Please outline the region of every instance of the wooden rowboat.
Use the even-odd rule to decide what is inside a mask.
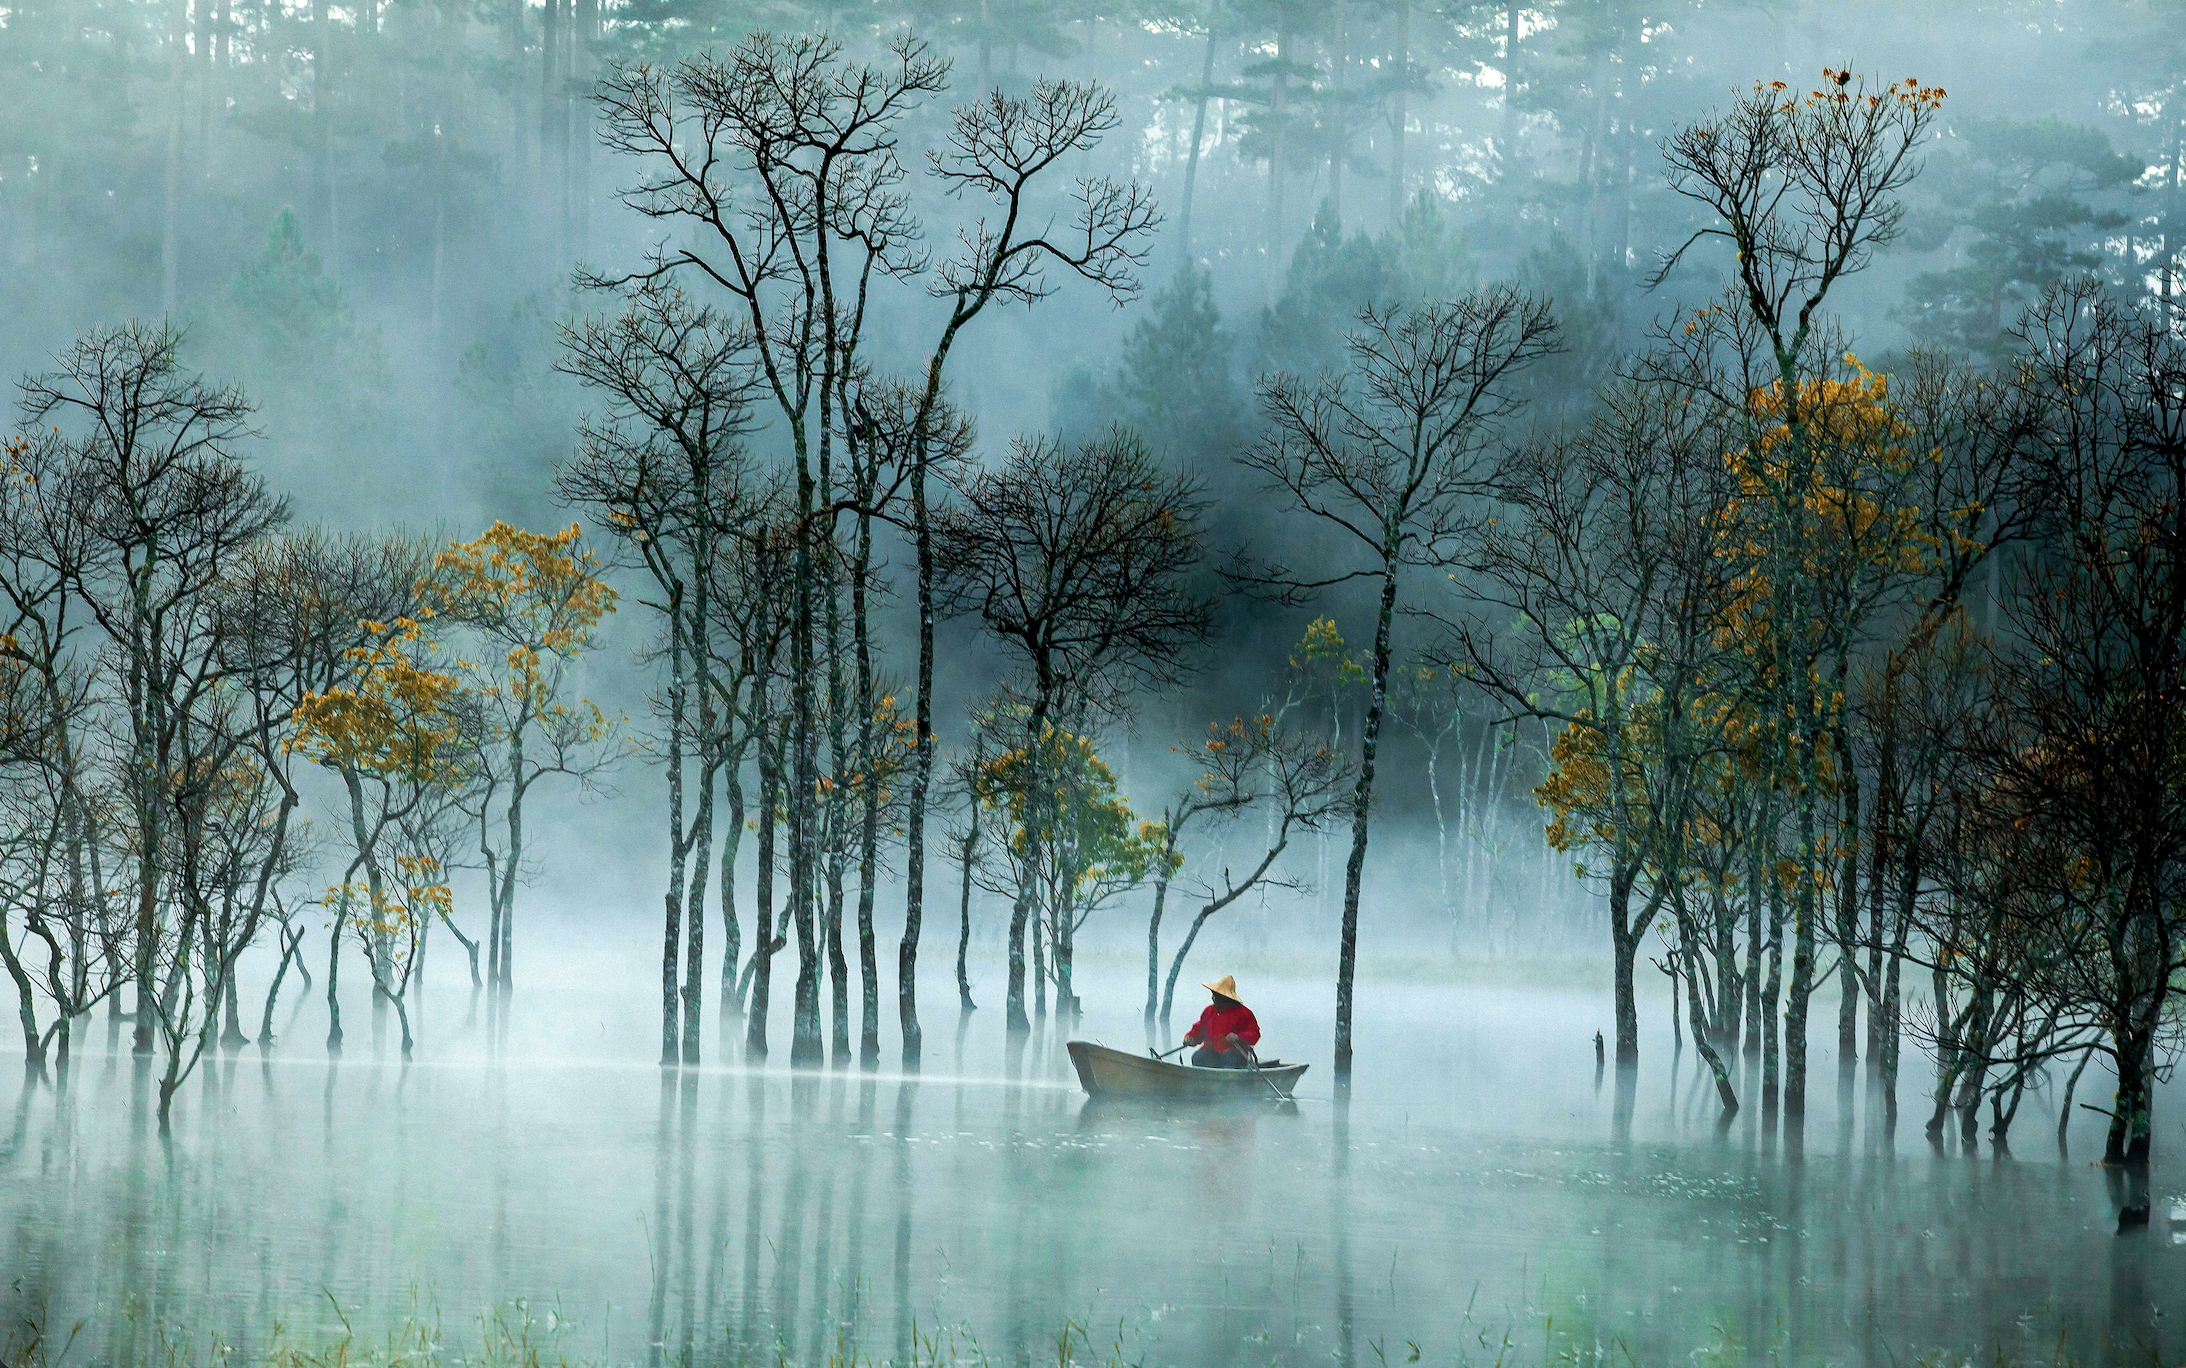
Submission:
[[[1208,1069],[1167,1062],[1083,1041],[1069,1041],[1066,1048],[1086,1092],[1095,1097],[1133,1097],[1179,1101],[1209,1101],[1287,1098],[1308,1065],[1264,1060],[1259,1070]]]

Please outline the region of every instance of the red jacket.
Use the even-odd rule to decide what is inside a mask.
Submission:
[[[1240,1003],[1224,1008],[1210,1004],[1184,1038],[1185,1044],[1202,1043],[1219,1052],[1227,1052],[1226,1037],[1234,1032],[1243,1046],[1255,1047],[1260,1039],[1260,1031],[1255,1017],[1249,1008]]]

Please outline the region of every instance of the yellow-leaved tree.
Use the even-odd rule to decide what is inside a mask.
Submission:
[[[420,597],[442,622],[459,630],[476,655],[453,663],[462,684],[459,745],[473,778],[463,806],[475,825],[490,892],[489,979],[503,993],[512,986],[514,893],[523,871],[526,799],[539,781],[560,776],[585,787],[611,757],[619,723],[591,701],[575,696],[573,676],[618,598],[594,552],[584,547],[578,525],[547,534],[531,533],[497,520],[481,537],[444,548],[419,586]]]
[[[1090,737],[1046,724],[1037,750],[1030,741],[993,756],[980,773],[980,798],[1007,818],[1011,856],[1019,887],[1031,889],[1037,900],[1033,945],[1037,1000],[1044,1004],[1046,981],[1055,983],[1058,1014],[1074,1020],[1078,1009],[1073,983],[1075,933],[1094,912],[1139,883],[1167,856],[1162,825],[1140,822],[1119,789],[1113,769],[1100,758]],[[1043,926],[1050,947],[1043,967],[1040,941]]]
[[[393,1004],[401,1021],[403,1054],[409,1055],[414,1042],[404,1000],[423,923],[417,908],[445,905],[437,899],[399,890],[389,877],[395,863],[409,881],[408,853],[392,850],[407,819],[470,781],[462,740],[463,685],[444,664],[444,647],[425,630],[432,613],[422,607],[416,616],[362,624],[370,640],[345,652],[355,671],[347,683],[308,694],[294,712],[295,731],[287,744],[338,775],[348,800],[352,853],[341,878],[324,896],[334,913],[333,950],[329,958],[330,1050],[338,1052],[343,1038],[337,999],[339,947],[346,931],[362,941],[374,979],[376,1013]]]

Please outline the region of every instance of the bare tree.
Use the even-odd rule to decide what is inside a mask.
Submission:
[[[697,232],[659,251],[627,281],[695,271],[723,289],[748,318],[767,388],[786,431],[793,465],[796,545],[789,669],[793,738],[789,798],[791,900],[799,906],[818,897],[818,752],[824,720],[818,700],[821,603],[818,582],[837,518],[856,500],[835,498],[832,464],[850,421],[848,390],[863,375],[859,356],[870,289],[877,280],[920,280],[949,306],[916,388],[908,478],[918,567],[919,654],[915,756],[907,821],[907,906],[898,959],[899,1012],[907,1064],[919,1058],[915,968],[923,905],[925,806],[932,773],[932,620],[934,573],[927,481],[949,424],[937,420],[946,362],[964,328],[994,301],[1033,302],[1051,290],[1042,272],[1050,262],[1123,295],[1155,215],[1141,191],[1100,178],[1079,180],[1068,203],[1049,202],[1045,185],[1065,156],[1087,150],[1118,122],[1110,96],[1091,84],[1043,80],[1024,98],[991,92],[956,114],[946,146],[928,154],[935,185],[951,197],[985,199],[993,209],[959,230],[960,250],[936,267],[919,247],[898,149],[903,119],[944,87],[948,65],[915,39],[897,39],[880,62],[857,64],[831,38],[756,34],[723,58],[701,54],[669,72],[634,66],[600,84],[603,139],[647,168],[624,202],[647,217],[688,221]],[[793,1058],[812,1063],[820,1054],[817,957],[801,972]]]
[[[1353,776],[1351,767],[1331,745],[1265,715],[1210,726],[1210,735],[1193,754],[1206,768],[1193,789],[1211,805],[1200,810],[1232,818],[1258,808],[1269,818],[1268,835],[1261,853],[1238,877],[1225,865],[1217,878],[1199,880],[1196,890],[1200,904],[1170,963],[1161,995],[1160,1018],[1166,1031],[1176,988],[1186,959],[1207,921],[1255,889],[1278,883],[1277,866],[1297,833],[1317,830],[1341,814]],[[1172,839],[1164,845],[1165,862],[1183,863]],[[1149,957],[1158,954],[1157,923],[1149,929]],[[1182,813],[1189,793],[1170,808]]]
[[[565,331],[560,368],[603,396],[605,410],[580,428],[578,458],[557,476],[557,492],[568,503],[594,510],[606,530],[644,570],[652,592],[640,600],[663,619],[668,677],[664,704],[669,863],[662,968],[662,1064],[698,1061],[699,966],[716,775],[730,756],[719,747],[720,721],[736,714],[716,689],[715,566],[722,544],[758,501],[744,443],[760,378],[749,335],[740,323],[692,303],[673,287],[647,283],[628,289],[624,311],[613,320],[591,319]],[[684,811],[695,764],[696,812],[688,821]],[[742,834],[740,823],[728,833],[727,870]],[[737,936],[731,921],[726,969],[733,971]],[[692,964],[683,969],[687,923]]]
[[[1034,804],[1027,814],[1009,942],[1008,1026],[1026,1032],[1024,938],[1037,892],[1034,879],[1045,859],[1039,843],[1052,815],[1041,809],[1041,765],[1052,730],[1126,712],[1131,691],[1175,682],[1189,665],[1185,655],[1209,632],[1210,603],[1190,582],[1202,556],[1197,521],[1205,503],[1196,480],[1164,469],[1133,436],[1116,433],[1071,449],[1043,440],[1017,442],[1007,464],[971,475],[936,529],[941,608],[977,618],[1018,657],[1011,695],[1022,719],[1023,783]]]
[[[1640,946],[1659,913],[1678,896],[1699,765],[1723,746],[1719,733],[1722,639],[1731,622],[1731,571],[1717,556],[1724,515],[1736,490],[1723,469],[1725,426],[1720,415],[1655,385],[1627,384],[1604,394],[1598,416],[1573,439],[1516,452],[1498,471],[1496,512],[1480,541],[1470,587],[1482,609],[1455,629],[1455,655],[1465,673],[1518,714],[1542,717],[1559,727],[1549,779],[1538,792],[1557,817],[1548,834],[1557,847],[1591,852],[1581,871],[1597,876],[1606,889],[1613,947],[1617,1061],[1622,1072],[1637,1062],[1638,1030],[1632,976]],[[1726,1071],[1697,1024],[1698,1042],[1733,1110]]]
[[[142,1055],[152,1052],[167,866],[176,811],[175,753],[194,708],[222,676],[211,593],[243,549],[280,526],[288,510],[232,453],[250,434],[251,406],[239,390],[209,385],[183,368],[179,331],[131,324],[87,333],[56,358],[56,370],[23,382],[20,409],[26,427],[56,426],[46,495],[83,529],[82,554],[70,558],[70,587],[113,652],[127,761],[122,785],[134,842],[132,975],[138,997],[133,1048]]]
[[[2044,421],[2034,433],[2057,553],[2031,562],[2006,607],[2018,643],[1997,665],[1998,708],[1970,741],[1984,823],[1997,833],[1995,858],[2008,862],[2010,896],[1983,908],[2012,918],[2011,943],[2036,950],[2019,958],[2011,978],[2066,1053],[2091,1034],[2119,1080],[2103,1155],[2106,1163],[2145,1167],[2152,1147],[2154,1084],[2166,1035],[2176,1031],[2175,990],[2186,964],[2186,921],[2178,914],[2186,881],[2186,807],[2177,778],[2186,762],[2186,705],[2177,683],[2186,670],[2186,352],[2162,321],[2136,315],[2084,283],[2053,292],[2026,322],[2022,380],[2045,398]]]
[[[1445,564],[1473,520],[1473,502],[1487,489],[1488,460],[1495,438],[1520,401],[1518,378],[1528,364],[1556,350],[1557,333],[1547,305],[1507,286],[1419,308],[1365,308],[1348,338],[1345,370],[1312,380],[1275,374],[1261,383],[1261,404],[1271,424],[1269,434],[1240,457],[1246,466],[1335,535],[1358,565],[1329,575],[1307,575],[1278,564],[1243,569],[1245,580],[1290,597],[1361,580],[1379,588],[1374,642],[1368,670],[1369,693],[1354,784],[1351,847],[1346,866],[1339,956],[1334,1067],[1339,1089],[1349,1088],[1358,909],[1365,864],[1380,729],[1386,707],[1400,585],[1407,569]]]

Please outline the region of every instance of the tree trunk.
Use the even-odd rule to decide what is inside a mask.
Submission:
[[[768,1052],[767,1029],[772,957],[775,952],[774,881],[776,858],[776,817],[779,792],[777,758],[771,724],[762,712],[754,732],[759,741],[760,805],[755,874],[755,939],[752,951],[751,985],[746,996],[747,1026],[746,1059],[763,1062]]]
[[[878,827],[881,790],[877,774],[880,758],[875,740],[876,691],[871,657],[867,591],[872,552],[871,515],[872,481],[861,473],[856,552],[852,576],[853,634],[860,716],[858,748],[862,773],[858,864],[859,894],[857,911],[861,1000],[860,1066],[869,1070],[877,1068],[879,1056],[879,988],[874,914],[878,861]]]
[[[1359,905],[1369,833],[1369,822],[1379,732],[1385,707],[1393,621],[1398,587],[1394,537],[1387,537],[1370,680],[1370,697],[1361,737],[1360,765],[1353,798],[1351,847],[1345,870],[1345,888],[1340,939],[1336,1013],[1334,1071],[1339,1096],[1348,1096],[1353,1054],[1352,1023]]]
[[[1763,1097],[1764,1114],[1774,1117],[1780,1098],[1781,1066],[1779,1046],[1781,1019],[1779,1008],[1782,987],[1784,907],[1779,880],[1772,860],[1765,881],[1769,916],[1767,948],[1768,962],[1761,1000]]]
[[[687,649],[681,585],[669,586],[667,608],[670,630],[669,729],[666,764],[668,785],[669,885],[664,897],[664,929],[662,970],[661,1067],[677,1066],[682,1056],[678,971],[683,946],[682,919],[685,873],[686,839],[683,815],[684,799],[683,751],[688,714],[685,653]]]
[[[899,1031],[902,1044],[902,1066],[915,1071],[922,1051],[922,1033],[917,1015],[916,968],[919,936],[922,928],[926,847],[925,826],[934,755],[932,690],[934,654],[934,562],[927,491],[927,453],[923,434],[916,453],[912,484],[918,638],[913,771],[906,826],[906,878],[904,924],[898,952]],[[963,946],[959,943],[959,987],[968,1011],[970,997],[963,970]],[[968,865],[964,933],[968,937]]]
[[[573,125],[568,141],[571,164],[567,176],[570,211],[569,249],[573,259],[581,260],[589,254],[591,180],[590,176],[593,139],[593,104],[590,97],[593,78],[593,50],[599,35],[600,0],[576,0],[572,69],[573,95],[569,103]]]
[[[33,980],[16,953],[5,915],[0,915],[0,959],[17,988],[19,1024],[23,1034],[26,1072],[33,1077],[43,1077],[45,1055],[41,1032],[36,1019],[36,999]]]
[[[169,54],[170,109],[166,136],[161,239],[161,313],[170,317],[176,313],[179,263],[178,223],[181,186],[182,135],[187,103],[187,48],[188,0],[173,0],[168,38]]]
[[[332,106],[335,85],[331,47],[330,0],[313,0],[312,16],[315,35],[313,58],[313,114],[316,150],[314,164],[315,200],[323,209],[322,235],[327,269],[338,278],[337,199],[333,165],[334,145]]]
[[[1147,935],[1148,955],[1147,991],[1145,1006],[1145,1024],[1149,1032],[1154,1028],[1157,1012],[1157,997],[1159,989],[1159,960],[1160,950],[1159,935],[1170,879],[1165,875],[1156,881],[1154,902],[1149,919]],[[1165,857],[1163,868],[1169,868]]]
[[[1836,839],[1844,849],[1841,879],[1835,892],[1835,938],[1839,954],[1838,1064],[1840,1071],[1858,1063],[1858,1009],[1861,987],[1858,971],[1859,856],[1862,837],[1859,776],[1841,712],[1832,731],[1843,801],[1842,828]],[[1840,697],[1848,687],[1847,669],[1841,656],[1836,673]]]
[[[682,843],[692,861],[684,920],[688,932],[681,996],[682,1009],[681,1062],[695,1068],[701,1061],[704,916],[703,905],[708,879],[713,841],[714,794],[720,740],[713,735],[711,700],[700,706],[701,730],[706,734],[699,765],[699,794],[694,829]],[[693,631],[693,657],[702,657],[708,648],[703,638]],[[710,686],[700,666],[697,684],[702,692]]]
[[[1696,1049],[1707,1066],[1715,1083],[1722,1108],[1722,1119],[1726,1122],[1739,1111],[1739,1104],[1729,1072],[1713,1043],[1716,1028],[1707,1020],[1694,974],[1685,974],[1686,1007]],[[1681,937],[1685,941],[1688,955],[1697,959],[1698,943],[1680,917]]]
[[[1197,174],[1201,153],[1217,38],[1215,22],[1210,16],[1203,54],[1199,85],[1196,95],[1190,145],[1187,154],[1185,174],[1179,213],[1179,260],[1188,267],[1194,260],[1191,247],[1191,227]]]
[[[523,802],[528,785],[523,778],[525,755],[522,733],[520,729],[512,738],[510,755],[514,779],[505,816],[507,851],[499,921],[500,947],[498,964],[499,986],[505,996],[513,987],[513,903],[520,870],[524,839],[523,822]],[[694,944],[698,927],[692,927]]]
[[[350,895],[345,891],[338,900],[336,914],[330,929],[328,971],[326,994],[329,1016],[329,1030],[327,1038],[327,1048],[330,1055],[339,1055],[342,1051],[344,1038],[338,993],[340,953],[349,910]]]
[[[979,836],[978,801],[975,796],[972,800],[973,811],[972,825],[963,842],[961,851],[960,924],[956,960],[956,975],[960,996],[960,1017],[977,1009],[971,994],[968,975],[968,948],[970,936],[970,922],[969,915],[972,891],[972,870],[976,859]]]
[[[1409,114],[1408,101],[1411,0],[1397,0],[1397,48],[1394,74],[1398,84],[1395,90],[1391,126],[1389,225],[1392,233],[1402,225],[1407,199],[1405,182],[1406,172],[1405,156]]]
[[[1615,1061],[1620,1070],[1635,1068],[1638,1060],[1638,1030],[1635,984],[1635,970],[1642,933],[1634,929],[1631,916],[1632,879],[1628,873],[1613,873],[1609,892],[1610,918],[1613,946],[1613,990],[1615,1025]]]
[[[558,173],[566,151],[566,143],[558,134],[562,107],[560,62],[563,42],[563,0],[544,0],[540,66],[539,147],[538,178],[541,191],[538,198],[548,211],[547,233],[556,272],[566,256],[561,239],[564,181]]]
[[[1800,883],[1793,900],[1795,909],[1793,967],[1786,1012],[1783,1111],[1787,1119],[1803,1117],[1805,1109],[1808,1010],[1814,986],[1817,908],[1814,875],[1819,866],[1819,836],[1816,819],[1817,743],[1810,727],[1800,740],[1800,776],[1802,784],[1799,807]]]
[[[728,1036],[729,1023],[742,1012],[742,1002],[737,987],[737,971],[742,958],[742,937],[735,896],[736,865],[746,821],[745,801],[739,755],[724,763],[724,777],[728,795],[730,816],[721,852],[719,899],[721,906],[723,936],[721,980],[719,988],[720,1009],[724,1024],[724,1050]],[[768,928],[761,924],[759,931],[763,940]]]
[[[2115,1034],[2113,1059],[2117,1072],[2117,1086],[2102,1161],[2106,1165],[2147,1166],[2151,1154],[2153,1087],[2153,1033],[2135,1026]]]

